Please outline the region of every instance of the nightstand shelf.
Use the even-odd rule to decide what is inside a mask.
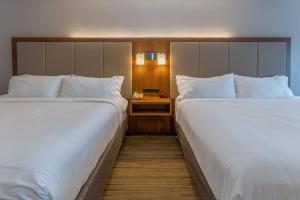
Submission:
[[[142,100],[132,100],[130,106],[130,114],[133,116],[172,116],[171,100],[166,98],[166,99],[155,97],[146,97]]]
[[[169,98],[149,97],[145,96],[142,100],[131,100],[130,103],[129,116],[130,114],[130,123],[129,132],[132,133],[169,133],[173,132],[172,127],[173,123],[172,107],[172,103]]]

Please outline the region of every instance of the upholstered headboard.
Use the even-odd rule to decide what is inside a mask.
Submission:
[[[108,40],[104,41],[100,39],[79,39],[31,38],[15,38],[13,41],[13,69],[14,75],[28,74],[37,75],[56,75],[73,74],[94,77],[108,77],[116,75],[121,75],[125,77],[122,89],[122,95],[125,97],[131,97],[132,83],[132,42],[116,41],[112,42]]]
[[[176,75],[184,75],[198,77],[208,77],[220,75],[232,72],[236,74],[247,76],[257,77],[279,75],[285,75],[290,76],[290,38],[241,38],[215,39],[200,39],[197,41],[191,41],[187,42],[183,41],[176,42],[171,42],[170,48],[171,74],[170,90],[171,98],[175,98],[178,94],[175,78]]]
[[[262,76],[285,75],[290,76],[290,62],[291,38],[137,38],[29,38],[12,38],[12,51],[13,71],[14,75],[25,74],[45,75],[74,74],[86,76],[101,77],[107,77],[115,75],[124,75],[125,79],[122,90],[122,94],[126,97],[131,97],[132,89],[132,60],[134,60],[133,52],[138,50],[133,48],[131,44],[135,41],[163,41],[170,44],[170,65],[164,66],[170,69],[170,73],[162,74],[162,80],[171,78],[170,85],[165,86],[165,82],[156,84],[155,87],[162,87],[167,88],[165,92],[170,94],[172,99],[178,95],[175,79],[175,75],[185,75],[197,77],[207,77],[219,75],[231,72],[242,75],[258,77]]]

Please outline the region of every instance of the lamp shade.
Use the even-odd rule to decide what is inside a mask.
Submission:
[[[136,53],[136,65],[144,65],[145,63],[145,54],[143,53]]]
[[[157,64],[160,65],[166,65],[166,62],[167,58],[165,57],[167,57],[166,53],[157,53]]]

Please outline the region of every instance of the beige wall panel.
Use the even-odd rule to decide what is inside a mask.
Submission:
[[[208,77],[220,75],[228,73],[228,43],[226,42],[201,42],[200,45],[200,76],[203,77]]]
[[[103,71],[104,77],[109,77],[113,76],[118,75],[124,76],[125,79],[123,83],[122,90],[122,95],[127,98],[131,97],[132,93],[132,43],[130,42],[106,42],[104,43],[103,44],[104,58],[104,62]]]
[[[103,47],[102,43],[92,42],[77,42],[79,43],[74,43],[75,63],[75,73],[76,75],[93,77],[103,77]]]
[[[46,43],[46,74],[49,75],[60,75],[64,74],[65,75],[74,73],[74,47],[73,43],[69,42],[48,42],[50,43]]]
[[[41,42],[22,42],[17,44],[17,69],[18,75],[26,74],[37,75],[45,75],[45,43]]]
[[[229,72],[232,72],[239,75],[246,76],[253,76],[253,77],[257,76],[257,43],[255,42],[232,42],[230,43],[229,44]]]
[[[286,50],[287,46],[286,43],[282,42],[263,42],[258,44],[258,76],[262,77],[265,76],[283,75],[286,74],[287,70],[287,59]]]
[[[170,68],[171,74],[170,88],[171,98],[175,98],[178,94],[178,92],[176,82],[176,75],[182,75],[198,77],[200,72],[199,71],[199,43],[197,42],[171,42],[170,47],[170,60],[171,64]]]

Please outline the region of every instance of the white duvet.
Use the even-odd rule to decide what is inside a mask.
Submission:
[[[218,200],[300,200],[300,99],[295,98],[293,99],[286,99],[262,100],[254,99],[216,100],[190,99],[177,102],[177,121],[181,126],[193,150],[207,180],[213,192]]]
[[[11,200],[21,199],[22,200],[71,200],[75,199],[79,191],[96,165],[98,160],[113,137],[122,119],[123,112],[126,107],[126,102],[123,100],[110,101],[102,99],[35,99],[21,98],[17,99],[1,98],[0,104],[0,199]]]

